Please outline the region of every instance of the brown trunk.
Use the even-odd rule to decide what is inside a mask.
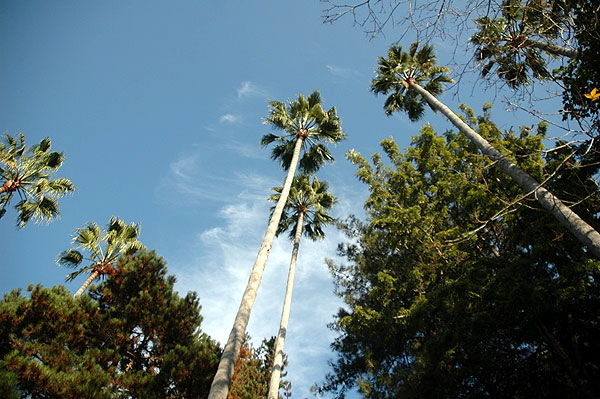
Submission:
[[[13,192],[17,190],[21,184],[17,181],[13,180],[7,180],[0,188],[0,194],[7,192]]]
[[[82,285],[73,296],[75,298],[81,296],[89,286],[100,274],[97,270],[94,270]]]

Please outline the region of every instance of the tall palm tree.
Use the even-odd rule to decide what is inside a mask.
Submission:
[[[502,17],[492,19],[486,16],[475,20],[479,30],[469,40],[476,45],[476,60],[482,64],[481,74],[485,77],[495,68],[497,75],[513,88],[530,84],[530,73],[534,78],[543,80],[552,77],[543,54],[553,57],[561,57],[574,58],[577,54],[577,50],[559,45],[553,42],[559,35],[561,26],[566,17],[561,8],[544,1],[536,0],[505,0],[501,8]]]
[[[75,186],[69,179],[63,178],[51,179],[52,175],[60,168],[64,159],[63,153],[51,151],[51,140],[47,138],[42,139],[39,143],[26,150],[25,137],[21,132],[16,138],[6,133],[4,142],[0,142],[0,183],[0,218],[6,213],[5,208],[15,193],[21,198],[14,208],[18,211],[17,224],[19,228],[23,228],[32,219],[36,222],[49,222],[56,218],[60,215],[59,206],[57,199],[75,190]]]
[[[283,352],[290,312],[297,258],[302,233],[313,240],[324,239],[323,227],[328,224],[332,224],[336,220],[327,213],[332,208],[336,201],[335,197],[327,191],[329,184],[320,181],[315,177],[311,183],[308,175],[302,175],[294,179],[290,191],[288,201],[285,208],[277,231],[277,235],[289,229],[289,237],[293,242],[293,247],[288,276],[284,301],[278,335],[275,342],[275,354],[269,386],[268,399],[278,399],[281,372],[283,364]],[[270,201],[278,201],[281,195],[282,188],[275,188],[276,193],[270,197]]]
[[[76,234],[72,240],[76,247],[61,252],[58,256],[56,261],[58,265],[73,268],[78,268],[83,260],[91,261],[89,265],[82,267],[72,273],[68,274],[66,280],[71,281],[83,273],[91,273],[74,295],[74,297],[80,296],[96,278],[103,276],[110,275],[114,268],[115,263],[121,255],[130,255],[145,248],[139,240],[140,230],[139,225],[132,223],[128,225],[122,220],[113,216],[108,223],[107,229],[103,232],[98,224],[90,222],[86,226],[74,230]],[[89,256],[85,257],[78,249],[89,251]]]
[[[380,57],[376,77],[372,82],[371,90],[377,93],[391,94],[384,104],[385,111],[388,115],[397,110],[405,110],[412,121],[418,120],[424,113],[424,103],[428,104],[432,109],[441,113],[487,156],[497,163],[499,167],[528,193],[533,193],[540,204],[547,210],[581,242],[600,258],[600,234],[549,191],[542,186],[532,177],[507,158],[464,122],[453,112],[434,96],[442,92],[442,83],[453,81],[444,74],[448,68],[435,66],[436,60],[432,46],[424,45],[419,50],[419,43],[412,43],[409,52],[404,52],[400,46],[393,45],[388,52],[388,58]]]
[[[222,355],[209,395],[209,399],[226,399],[236,360],[240,351],[251,312],[262,277],[264,269],[289,192],[297,167],[306,172],[313,172],[325,163],[334,160],[325,144],[330,143],[334,144],[345,138],[335,106],[326,111],[322,107],[320,93],[316,91],[306,97],[300,94],[297,99],[286,104],[276,101],[270,101],[269,115],[264,122],[281,131],[283,135],[268,134],[262,137],[261,145],[265,146],[275,143],[272,153],[272,159],[280,161],[281,166],[287,171],[280,198],[274,209],[254,265],[230,334]]]

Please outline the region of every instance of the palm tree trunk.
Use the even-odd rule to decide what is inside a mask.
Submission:
[[[582,243],[587,246],[596,257],[600,258],[600,234],[548,190],[543,187],[532,177],[503,155],[486,140],[466,124],[452,111],[430,93],[414,81],[409,81],[409,87],[419,93],[429,104],[447,117],[450,121],[454,125],[486,155],[498,164],[501,169],[528,193],[533,193],[540,204],[547,210]]]
[[[99,276],[99,272],[95,270],[94,270],[77,291],[73,296],[75,298],[81,296],[89,286],[92,282],[94,280]]]
[[[563,56],[569,58],[573,58],[577,55],[578,51],[576,50],[557,45],[553,43],[548,42],[544,42],[533,40],[526,40],[525,45],[542,50],[553,55],[559,56]]]
[[[295,232],[294,241],[288,276],[287,284],[280,324],[278,335],[275,342],[273,366],[269,386],[267,399],[278,399],[278,395],[280,382],[281,373],[283,366],[283,352],[291,306],[297,258],[303,226],[304,213],[299,211],[297,222],[297,227]]]
[[[280,196],[272,215],[255,262],[231,331],[218,366],[217,372],[212,383],[208,399],[226,399],[228,394],[230,382],[233,375],[235,363],[238,358],[253,305],[262,279],[263,273],[282,213],[288,197],[290,189],[297,167],[304,138],[302,136],[298,136],[293,155]]]
[[[17,190],[19,186],[19,182],[11,179],[4,182],[0,188],[0,194],[7,192],[13,192]]]

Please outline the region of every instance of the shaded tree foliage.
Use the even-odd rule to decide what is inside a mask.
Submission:
[[[250,337],[247,335],[240,351],[240,355],[236,363],[231,384],[227,398],[230,399],[256,399],[267,398],[273,365],[275,350],[275,337],[263,340],[260,346],[255,348],[250,341]],[[280,382],[282,394],[278,397],[287,397],[291,396],[291,383],[283,378]],[[282,371],[281,376],[285,377],[286,373],[284,370],[287,365],[287,355],[283,354]]]
[[[201,331],[200,304],[195,292],[182,297],[173,291],[175,276],[167,276],[166,263],[152,252],[141,252],[134,256],[121,257],[111,277],[88,294],[74,299],[64,287],[45,288],[41,286],[29,287],[29,295],[22,295],[17,289],[6,295],[0,303],[0,392],[8,398],[206,398],[217,366],[220,350],[217,344]]]
[[[346,262],[328,261],[338,292],[346,304],[331,326],[340,334],[332,345],[339,355],[329,375],[316,391],[342,396],[352,387],[358,387],[364,398],[446,398],[597,397],[600,392],[599,354],[600,264],[544,210],[532,199],[522,195],[519,188],[460,135],[448,131],[441,137],[427,124],[405,152],[401,152],[392,138],[381,143],[388,162],[376,153],[370,162],[355,151],[347,155],[358,168],[358,178],[369,186],[370,195],[366,203],[367,221],[351,218],[341,226],[350,240],[338,248]],[[477,119],[467,108],[465,118],[482,135],[526,171],[572,201],[573,209],[596,226],[600,205],[597,188],[591,177],[598,168],[581,165],[581,155],[565,143],[559,143],[553,151],[542,152],[547,127],[541,123],[535,131],[523,127],[520,132],[501,132],[492,122],[487,111]]]

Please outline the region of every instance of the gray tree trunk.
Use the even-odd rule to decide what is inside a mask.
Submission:
[[[95,270],[90,274],[90,275],[84,282],[73,296],[75,298],[81,296],[89,286],[92,282],[94,280],[99,276],[99,272]]]
[[[600,234],[548,190],[543,187],[532,177],[503,155],[486,140],[460,119],[457,115],[425,89],[412,80],[409,84],[410,89],[417,91],[431,106],[439,111],[487,156],[497,163],[499,167],[528,193],[533,193],[540,204],[547,210],[599,259],[600,257]]]
[[[208,399],[226,399],[236,363],[243,341],[253,305],[260,285],[265,267],[282,213],[288,197],[290,189],[297,167],[304,137],[298,136],[290,166],[278,201],[276,205],[267,228],[263,241],[252,269],[250,277],[237,313],[227,342],[210,389]]]
[[[578,51],[576,50],[557,45],[553,43],[548,42],[544,42],[533,40],[526,40],[526,45],[545,51],[553,55],[562,56],[569,58],[573,58],[577,55]]]
[[[297,227],[295,233],[292,254],[289,269],[285,295],[280,324],[278,335],[275,342],[273,366],[269,386],[268,399],[279,399],[279,394],[278,396],[281,373],[283,366],[283,352],[289,319],[293,291],[296,266],[298,253],[303,227],[304,213],[299,212],[297,222]]]

